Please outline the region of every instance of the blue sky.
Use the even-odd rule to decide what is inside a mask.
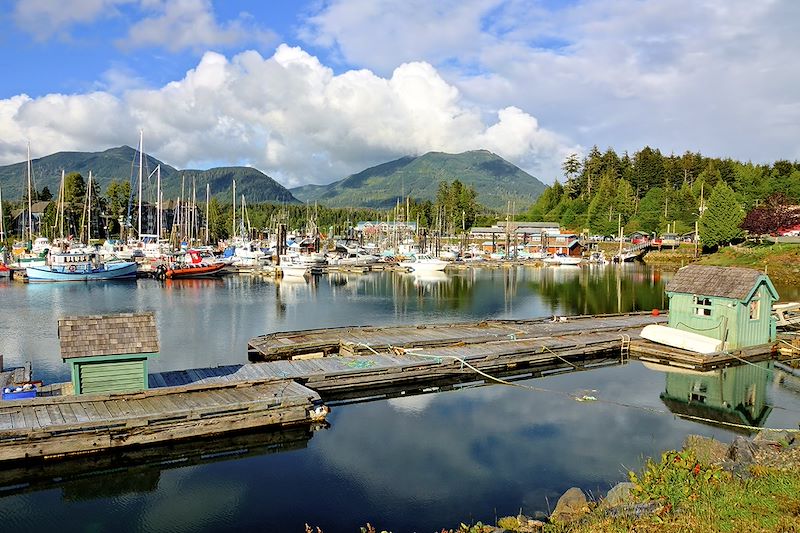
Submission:
[[[648,145],[670,152],[699,151],[705,154],[763,162],[800,158],[800,90],[800,71],[794,67],[800,42],[795,26],[800,17],[800,3],[789,0],[754,2],[742,0],[571,0],[335,0],[295,2],[184,0],[4,0],[0,25],[0,56],[5,74],[0,82],[0,165],[22,160],[29,140],[34,157],[62,150],[98,150],[135,142],[142,128],[148,153],[179,168],[201,168],[219,164],[251,164],[288,186],[329,182],[371,165],[406,155],[434,150],[456,152],[485,147],[549,183],[560,176],[559,163],[571,152],[583,153],[592,145],[632,151]]]

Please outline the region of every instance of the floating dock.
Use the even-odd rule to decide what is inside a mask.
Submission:
[[[248,382],[204,384],[150,390],[134,393],[53,396],[1,402],[0,407],[0,461],[40,458],[50,458],[84,454],[102,450],[108,451],[124,447],[154,444],[269,426],[277,427],[286,425],[309,423],[315,419],[315,404],[320,399],[317,393],[291,380],[274,380],[269,382]]]
[[[0,402],[0,461],[31,458],[57,457],[179,441],[256,428],[309,424],[323,417],[327,408],[320,408],[320,402],[356,402],[399,395],[432,392],[465,383],[476,384],[523,379],[624,363],[631,358],[700,371],[783,357],[776,343],[729,352],[701,355],[653,343],[638,336],[645,325],[666,323],[666,316],[647,313],[622,314],[527,320],[490,320],[478,322],[387,327],[349,327],[275,333],[251,339],[248,348],[249,363],[148,374],[148,390],[137,393],[66,395]]]

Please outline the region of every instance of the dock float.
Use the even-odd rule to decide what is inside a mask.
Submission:
[[[317,393],[290,379],[253,383],[249,382],[202,384],[142,391],[137,393],[96,394],[55,396],[1,402],[0,407],[0,461],[70,456],[140,445],[148,445],[269,426],[278,427],[312,422],[319,415],[315,405],[320,399]]]

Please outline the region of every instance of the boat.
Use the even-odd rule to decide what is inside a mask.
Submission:
[[[169,263],[160,265],[156,270],[156,276],[160,279],[182,279],[204,277],[220,275],[227,264],[226,262],[210,261],[198,250],[188,250],[182,261],[170,261]]]
[[[71,252],[50,254],[50,264],[43,266],[31,266],[26,268],[26,274],[29,282],[51,282],[88,281],[136,278],[137,264],[133,262],[102,262],[97,253]]]
[[[0,278],[10,277],[11,271],[11,270],[5,263],[1,262],[0,263]]]
[[[278,267],[284,277],[304,277],[311,267],[310,264],[300,261],[299,256],[287,254],[280,256],[280,263]]]
[[[400,262],[398,266],[418,272],[422,272],[443,271],[447,266],[449,262],[438,259],[426,254],[418,254],[410,260],[405,260]]]
[[[561,253],[557,253],[550,256],[546,257],[542,259],[543,262],[549,264],[564,265],[575,266],[579,265],[582,261],[582,257],[575,257],[571,256]]]

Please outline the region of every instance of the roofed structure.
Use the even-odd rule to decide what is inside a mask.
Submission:
[[[690,265],[680,269],[668,283],[665,289],[667,293],[682,293],[729,298],[740,300],[746,300],[757,283],[764,274],[754,269],[735,267],[726,267],[695,265]]]
[[[153,312],[137,314],[129,313],[110,315],[100,315],[64,317],[58,320],[58,334],[60,341],[62,359],[113,355],[154,353],[159,351],[158,333]]]

